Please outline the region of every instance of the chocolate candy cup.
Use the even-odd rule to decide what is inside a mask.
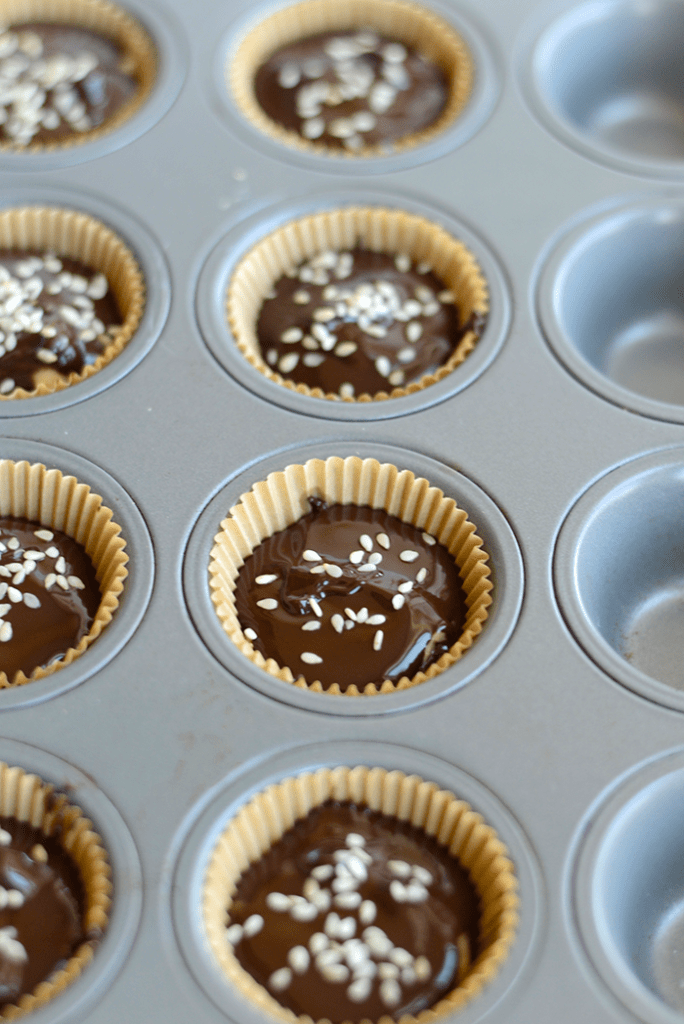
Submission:
[[[488,559],[474,525],[452,499],[409,471],[368,459],[331,457],[326,460],[312,459],[302,466],[293,465],[255,485],[230,512],[215,540],[209,568],[212,597],[218,617],[231,640],[247,658],[274,677],[306,689],[307,681],[293,672],[293,666],[280,665],[272,658],[266,659],[254,647],[243,631],[237,616],[234,591],[237,575],[246,557],[266,538],[310,512],[309,497],[320,497],[330,504],[356,504],[380,508],[429,533],[445,546],[458,566],[466,601],[466,618],[463,632],[458,641],[434,663],[411,678],[403,676],[395,683],[388,680],[367,683],[362,692],[366,695],[391,692],[417,685],[435,676],[459,660],[477,638],[487,617],[492,588]],[[362,691],[352,684],[343,693],[354,697]],[[335,695],[342,691],[336,682],[324,692]],[[320,681],[314,681],[308,688],[315,692],[323,691]]]
[[[518,923],[517,879],[506,848],[490,826],[462,800],[417,776],[375,767],[321,769],[283,780],[253,797],[235,816],[221,835],[211,856],[205,876],[203,914],[208,942],[219,967],[242,994],[264,1011],[289,1022],[312,1020],[284,1008],[239,965],[226,938],[226,927],[237,882],[248,865],[258,860],[287,829],[311,810],[329,800],[350,801],[407,822],[431,835],[466,869],[478,893],[481,906],[479,953],[462,982],[431,1008],[422,1011],[415,1017],[403,1015],[404,1024],[423,1024],[462,1008],[479,994],[497,972],[513,943]]]

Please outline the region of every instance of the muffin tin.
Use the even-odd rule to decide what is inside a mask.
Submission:
[[[114,512],[128,544],[130,574],[116,618],[82,658],[42,682],[0,692],[0,756],[68,789],[98,825],[113,860],[115,893],[110,929],[94,962],[75,986],[33,1016],[37,1024],[134,1020],[253,1024],[265,1019],[227,984],[213,962],[202,928],[200,895],[211,846],[235,809],[274,780],[327,765],[372,764],[418,774],[461,795],[494,826],[512,854],[521,887],[519,935],[497,978],[453,1020],[468,1024],[680,1023],[684,1019],[682,935],[684,754],[682,681],[684,380],[681,372],[684,148],[682,139],[684,20],[679,0],[428,1],[467,41],[477,66],[474,93],[460,120],[424,147],[368,159],[325,158],[283,147],[247,123],[225,90],[225,63],[243,36],[279,5],[133,0],[124,4],[154,37],[161,58],[158,81],[147,104],[111,135],[62,153],[0,154],[0,207],[41,203],[85,210],[111,226],[138,255],[149,295],[141,326],[121,356],[88,381],[53,395],[0,404],[0,456],[52,465],[88,483]],[[262,673],[229,644],[211,605],[207,569],[213,538],[232,503],[270,471],[327,455],[361,455],[413,470],[457,500],[476,523],[491,558],[495,600],[481,637],[455,666],[412,690],[365,699],[307,693]],[[491,314],[477,348],[451,376],[414,395],[375,403],[322,402],[288,391],[254,371],[235,348],[224,317],[225,289],[240,255],[287,220],[346,203],[401,207],[442,224],[475,253],[489,283]]]

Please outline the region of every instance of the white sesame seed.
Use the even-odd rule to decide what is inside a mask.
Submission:
[[[387,356],[381,355],[375,361],[375,368],[380,376],[387,378],[391,372],[391,363]]]
[[[294,62],[287,62],[281,67],[278,74],[278,83],[282,88],[289,89],[294,88],[299,82],[301,77],[299,68]]]
[[[312,368],[318,367],[325,361],[325,357],[323,354],[314,352],[308,352],[303,356],[302,361],[303,365]]]
[[[411,267],[411,260],[407,255],[403,254],[398,254],[395,258],[394,262],[397,270],[401,273],[405,273],[409,271]]]
[[[347,988],[347,997],[354,1002],[363,1002],[369,997],[372,986],[372,979],[368,977],[359,977]]]
[[[382,55],[384,60],[390,63],[401,63],[407,59],[407,50],[401,43],[395,42],[390,42],[383,48]]]
[[[338,578],[342,577],[343,571],[341,567],[335,564],[329,563],[325,563],[325,570],[328,575],[334,578]]]
[[[300,903],[295,903],[290,909],[290,916],[295,920],[304,922],[313,920],[317,917],[319,912],[317,907],[312,903],[304,900]]]
[[[368,560],[370,564],[378,565],[382,561],[383,555],[379,552],[374,552],[369,555]]]
[[[292,973],[290,968],[284,967],[274,972],[270,977],[268,981],[269,987],[274,991],[282,991],[290,985],[292,978]]]
[[[46,550],[46,554],[50,557],[55,559],[59,557],[59,551],[57,547],[52,546]],[[11,541],[9,541],[8,546],[12,547]],[[17,538],[12,538],[13,541]]]
[[[309,604],[314,613],[318,618],[322,618],[322,612],[320,608],[319,604],[315,597],[311,596],[309,599]]]
[[[292,904],[291,896],[274,891],[267,894],[265,901],[268,907],[273,910],[279,912],[288,911]]]
[[[412,880],[406,888],[406,901],[412,903],[420,903],[425,901],[429,895],[428,890],[418,881]]]
[[[282,374],[286,374],[292,372],[296,367],[299,361],[299,354],[295,352],[291,352],[280,358],[278,362],[278,368]]]
[[[366,925],[371,925],[375,919],[377,911],[375,903],[370,900],[364,900],[360,905],[358,914],[360,923]]]
[[[249,627],[244,630],[244,635],[251,641],[257,640],[257,634],[255,630]]]
[[[348,892],[353,890],[357,887],[358,881],[349,874],[345,875],[339,875],[332,881],[331,886],[332,891],[336,893]]]
[[[309,951],[315,956],[328,949],[330,942],[329,937],[322,932],[316,932],[309,938]]]
[[[287,329],[282,333],[280,339],[282,343],[289,344],[299,342],[303,337],[303,331],[295,326]]]
[[[339,391],[340,397],[347,399],[353,399],[355,394],[355,390],[353,385],[349,382],[345,382],[339,386]]]
[[[345,358],[351,355],[356,351],[358,347],[356,343],[351,341],[345,341],[340,343],[335,347],[334,352],[335,355],[341,358]]]
[[[397,879],[393,879],[389,887],[390,894],[395,901],[399,903],[406,902],[406,888],[403,883]]]
[[[259,585],[265,585],[275,581],[278,578],[276,574],[263,574],[255,577],[255,583]]]
[[[369,572],[374,571],[377,567],[373,563],[369,562],[363,564],[358,567],[358,571],[363,572]]]
[[[385,532],[377,534],[376,539],[377,543],[387,551],[390,547],[390,538]]]
[[[356,550],[351,553],[349,557],[349,561],[353,564],[358,565],[363,561],[365,556],[363,550]]]
[[[427,869],[419,865],[415,865],[413,868],[413,876],[421,883],[426,886],[432,884],[434,880],[432,873]]]
[[[406,549],[400,553],[399,557],[402,561],[407,562],[412,562],[416,560],[419,556],[419,552],[412,549]]]
[[[257,607],[259,607],[265,610],[275,610],[278,606],[278,600],[271,598],[266,598],[256,602]]]
[[[412,590],[413,586],[413,582],[409,580],[399,584],[398,589],[400,593],[404,594],[408,593]]]
[[[400,610],[404,606],[405,602],[405,597],[401,594],[395,594],[392,598],[392,605],[395,610]]]
[[[346,981],[349,977],[349,970],[346,965],[338,963],[339,964],[326,964],[319,968],[321,974],[325,980],[334,983],[340,983]]]
[[[10,833],[4,829],[0,829],[0,846],[6,846],[10,844],[12,838]]]
[[[411,867],[407,861],[394,859],[389,861],[388,862],[388,867],[393,874],[400,878],[408,878],[411,874]]]
[[[322,663],[323,659],[315,653],[311,652],[304,652],[300,654],[300,659],[307,664],[316,665]]]
[[[415,961],[413,967],[415,973],[418,980],[424,981],[430,978],[432,972],[429,960],[424,956],[419,956]]]
[[[302,974],[306,972],[310,963],[310,955],[308,950],[303,945],[299,945],[292,948],[287,955],[288,962],[290,966],[295,973]]]
[[[394,387],[400,386],[404,383],[405,379],[404,371],[400,369],[396,369],[389,374],[388,378],[388,383]]]
[[[344,611],[348,618],[354,622],[358,621],[357,620],[357,615],[355,611],[349,607],[345,607]]]
[[[362,936],[364,941],[369,947],[372,953],[378,956],[386,956],[393,947],[393,944],[383,930],[376,926],[371,925],[365,929]]]
[[[386,616],[382,614],[376,614],[369,617],[367,621],[367,625],[380,625],[386,622]]]
[[[246,937],[251,937],[259,933],[263,928],[264,924],[264,920],[262,916],[258,914],[253,914],[244,921],[243,926],[243,932]]]
[[[314,619],[306,622],[301,626],[302,631],[315,631],[321,629],[321,624],[318,619]]]
[[[11,537],[7,542],[7,546],[10,550],[15,551],[20,547],[20,543],[17,537]],[[47,553],[50,554],[54,551],[53,557],[56,557],[60,554],[56,548],[50,548]]]
[[[342,633],[344,629],[344,619],[340,614],[336,613],[331,618],[331,624],[337,633]]]
[[[401,947],[395,947],[389,954],[389,959],[400,968],[403,968],[412,966],[414,962],[414,958],[410,952]]]
[[[378,976],[382,979],[393,979],[399,977],[399,969],[395,964],[388,962],[378,964]],[[391,957],[391,949],[389,954]]]
[[[383,644],[384,638],[384,632],[381,630],[377,630],[374,636],[373,643],[373,648],[376,652],[381,650]]]
[[[231,945],[236,945],[242,940],[243,934],[243,930],[241,925],[236,923],[232,925],[227,929],[226,938]]]
[[[391,1007],[398,1005],[401,999],[401,990],[398,982],[394,979],[384,979],[380,985],[379,994],[382,1001],[386,1006]]]
[[[405,332],[407,340],[412,343],[416,342],[421,338],[423,331],[422,325],[416,321],[411,321],[406,326]]]
[[[348,910],[355,909],[360,905],[362,898],[360,894],[356,891],[349,890],[336,894],[334,901],[336,906]]]
[[[398,352],[397,357],[398,361],[403,364],[407,364],[413,361],[416,355],[416,353],[413,349],[409,348],[403,348]]]
[[[302,556],[305,561],[321,561],[321,556],[317,552],[311,549],[308,549],[304,551]]]
[[[292,301],[296,304],[301,305],[307,305],[310,301],[310,293],[303,289],[295,292],[292,297]]]
[[[423,583],[427,577],[428,572],[427,568],[423,567],[417,572],[416,579],[418,583]]]
[[[9,642],[12,638],[13,633],[11,623],[5,621],[0,628],[0,642]]]
[[[367,621],[369,613],[367,607],[363,606],[357,613],[357,621],[360,625]]]

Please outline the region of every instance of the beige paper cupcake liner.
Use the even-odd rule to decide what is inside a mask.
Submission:
[[[390,255],[406,255],[414,261],[428,264],[455,298],[462,327],[474,316],[486,316],[489,308],[488,285],[473,254],[459,241],[438,225],[421,216],[387,208],[352,206],[305,217],[290,223],[267,236],[242,258],[231,277],[226,299],[227,317],[238,347],[250,364],[269,379],[300,394],[337,401],[362,402],[400,397],[419,391],[443,379],[465,360],[477,343],[478,335],[474,330],[466,331],[446,363],[435,372],[391,391],[341,399],[340,395],[290,381],[271,369],[263,359],[256,332],[256,325],[263,301],[278,280],[302,262],[326,250],[347,251],[359,246]]]
[[[263,540],[300,519],[310,511],[309,497],[320,497],[330,504],[353,504],[383,509],[401,520],[429,533],[445,546],[458,566],[466,599],[467,617],[461,637],[439,660],[412,678],[404,676],[396,684],[386,679],[379,684],[367,683],[363,695],[393,692],[417,685],[436,676],[459,660],[477,638],[488,615],[492,588],[488,558],[474,525],[452,499],[411,472],[371,459],[330,457],[326,460],[312,459],[301,465],[291,465],[259,482],[230,509],[212,548],[209,570],[211,595],[218,616],[228,637],[251,662],[277,679],[316,692],[324,691],[318,680],[309,686],[303,676],[295,677],[289,666],[281,666],[273,659],[264,659],[243,633],[236,612],[234,592],[239,571],[246,559]],[[360,691],[354,684],[344,692],[344,696],[358,696]],[[338,696],[341,692],[336,683],[324,692]]]
[[[307,0],[278,11],[263,21],[244,38],[225,70],[226,84],[238,108],[249,121],[274,140],[304,152],[356,159],[403,151],[428,142],[440,134],[458,118],[470,97],[474,74],[472,57],[463,39],[445,20],[427,9],[405,0]],[[449,90],[445,107],[437,120],[427,128],[385,145],[367,146],[351,153],[329,147],[324,143],[308,140],[273,121],[258,104],[254,91],[254,78],[257,71],[275,52],[291,43],[325,32],[364,29],[375,30],[384,36],[413,48],[427,60],[440,68],[447,79]]]
[[[6,28],[29,22],[42,22],[69,25],[94,31],[118,45],[123,54],[121,69],[137,82],[136,93],[101,125],[86,132],[76,133],[67,138],[45,143],[34,143],[19,147],[10,141],[0,142],[0,151],[23,152],[51,152],[88,143],[109,133],[131,118],[148,98],[157,76],[157,55],[153,42],[145,30],[130,14],[108,0],[0,0],[0,26]]]
[[[0,459],[0,516],[20,517],[67,534],[84,548],[95,568],[101,595],[100,606],[88,634],[82,638],[77,647],[70,648],[60,660],[44,668],[36,668],[29,678],[21,671],[12,680],[0,671],[0,688],[23,684],[47,677],[77,659],[100,635],[115,613],[127,574],[126,564],[128,560],[120,527],[112,521],[112,512],[104,506],[101,497],[93,493],[87,485],[54,469],[46,469],[44,465]]]
[[[78,867],[83,884],[85,896],[84,914],[82,924],[84,933],[103,932],[107,926],[111,901],[110,865],[100,837],[93,831],[92,822],[84,816],[79,808],[68,803],[66,796],[54,793],[53,786],[18,767],[11,767],[0,761],[0,816],[13,818],[39,829],[47,836],[55,837]],[[16,1004],[8,1004],[0,1010],[0,1020],[14,1020],[47,1003],[78,978],[93,956],[94,944],[92,939],[84,942],[62,968],[40,983],[33,992],[22,995]]]
[[[404,1014],[401,1024],[428,1024],[464,1007],[495,977],[515,938],[518,922],[518,882],[506,848],[495,832],[468,804],[431,782],[396,771],[361,766],[322,769],[278,782],[252,798],[235,816],[220,837],[209,860],[205,878],[202,911],[208,942],[219,966],[235,987],[262,1010],[287,1021],[308,1024],[312,1021],[283,1007],[241,967],[225,937],[232,901],[240,876],[250,864],[258,860],[294,823],[328,800],[353,802],[407,822],[433,836],[468,872],[481,901],[480,952],[463,980],[437,1004],[413,1017]],[[387,1015],[380,1021],[391,1022]]]
[[[49,207],[32,206],[0,210],[0,248],[44,252],[53,252],[57,255],[79,260],[94,271],[104,274],[117,301],[123,321],[112,340],[93,364],[83,367],[80,373],[72,372],[66,377],[47,366],[37,371],[38,383],[32,392],[19,387],[7,394],[0,394],[0,400],[11,400],[51,394],[88,379],[107,365],[121,353],[137,329],[144,309],[145,299],[145,283],[139,267],[132,253],[119,236],[103,223],[87,214],[72,210]],[[2,361],[0,357],[0,380],[2,380]]]

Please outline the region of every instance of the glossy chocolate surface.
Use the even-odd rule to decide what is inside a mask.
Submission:
[[[93,364],[110,343],[122,319],[118,306],[104,275],[71,258],[32,251],[0,250],[0,394],[11,394],[16,386],[32,392],[41,380],[48,384],[54,373],[64,378]]]
[[[0,112],[4,112],[4,119],[0,127],[0,138],[18,147],[39,143],[61,142],[90,131],[104,123],[133,97],[138,87],[127,58],[117,44],[93,31],[73,25],[36,22],[17,24],[0,33]]]
[[[454,297],[428,267],[413,264],[406,255],[394,256],[359,248],[347,253],[326,252],[306,262],[276,282],[272,294],[264,300],[257,324],[257,334],[263,358],[269,366],[287,379],[346,398],[388,392],[434,372],[447,361],[463,336],[470,330],[481,331],[482,321],[461,324]]]
[[[14,1002],[21,995],[32,990],[67,961],[84,940],[96,941],[99,935],[85,935],[82,924],[84,905],[83,886],[77,866],[55,838],[46,836],[38,829],[12,818],[2,817],[0,821],[0,1006]]]
[[[21,669],[28,677],[37,666],[45,667],[74,647],[89,630],[100,603],[101,597],[93,566],[82,547],[63,533],[19,518],[0,517],[0,669],[11,680]]]
[[[404,1013],[414,1015],[435,1003],[460,983],[478,952],[479,898],[465,870],[446,850],[424,832],[398,820],[354,805],[329,802],[310,812],[241,875],[230,911],[228,935],[239,963],[282,1004],[296,1013],[334,1022],[376,1020],[387,1014],[397,1019]]]
[[[353,683],[362,691],[366,684],[411,677],[439,659],[461,637],[465,615],[465,598],[457,565],[444,547],[420,530],[379,509],[347,505],[327,505],[311,498],[312,511],[284,530],[263,541],[240,569],[236,589],[237,615],[245,634],[262,654],[291,669],[295,677],[303,676],[309,684],[319,679],[325,690],[336,682],[344,693]]]
[[[448,83],[442,70],[422,57],[416,50],[368,29],[323,33],[288,45],[274,53],[257,71],[254,84],[257,101],[270,119],[304,138],[322,143],[329,147],[352,153],[364,147],[389,146],[396,141],[424,130],[437,120],[445,107],[448,94]]]

